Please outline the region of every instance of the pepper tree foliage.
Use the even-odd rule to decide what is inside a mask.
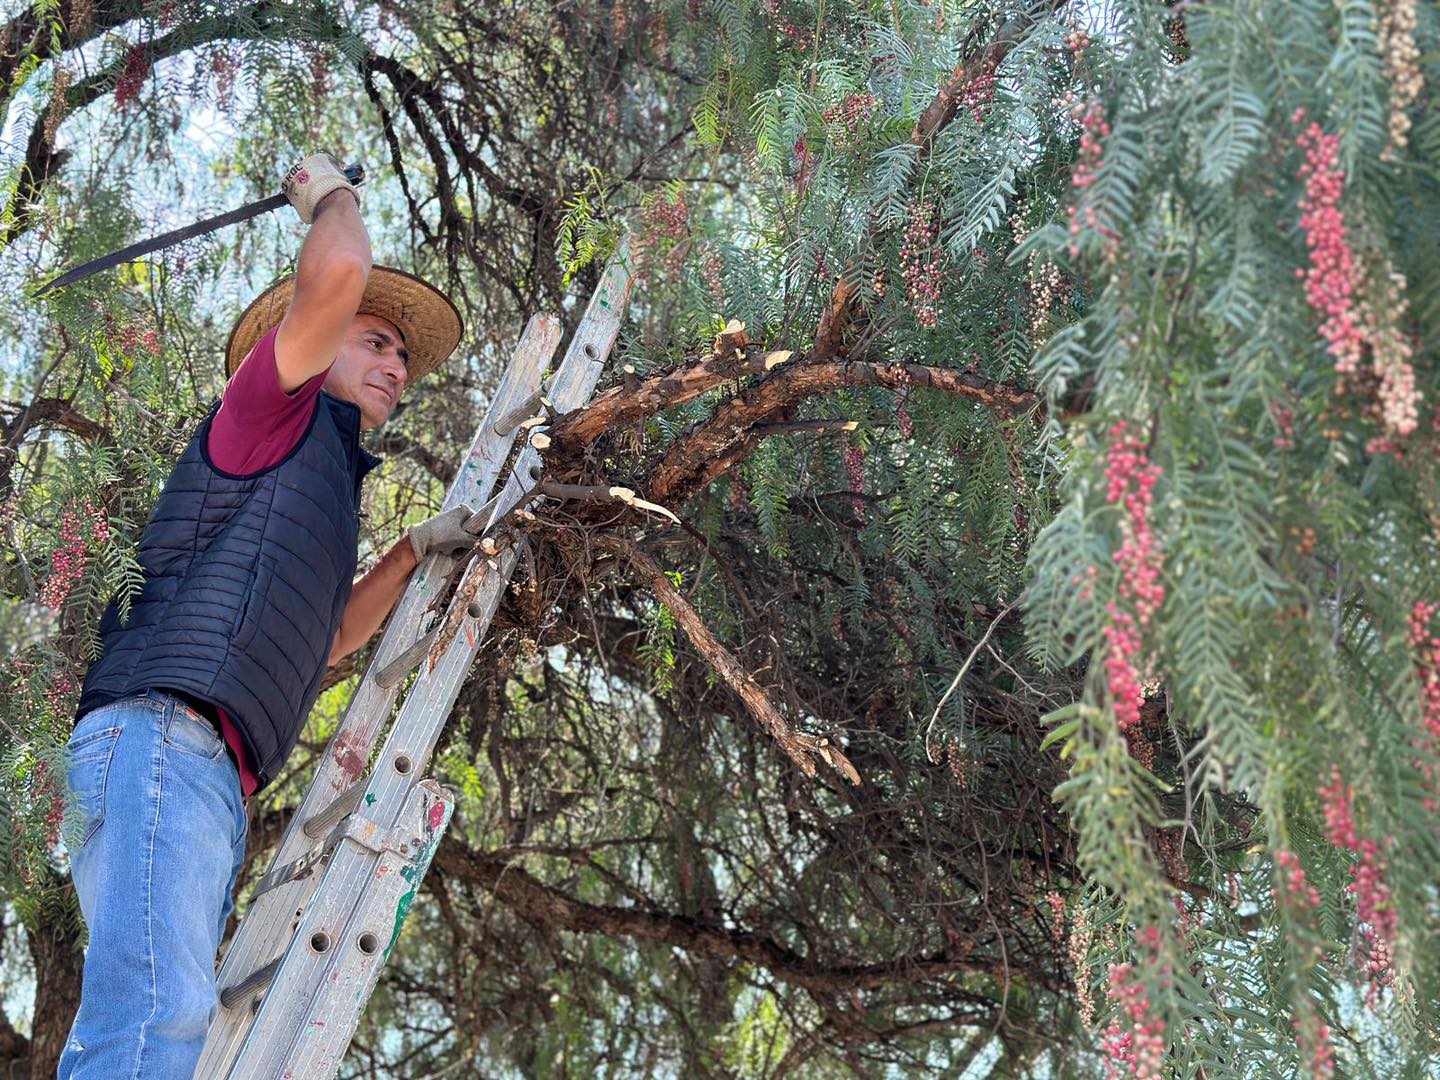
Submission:
[[[456,1067],[518,1074],[871,1075],[1425,1075],[1435,1067],[1434,863],[1440,709],[1434,382],[1425,359],[1439,313],[1435,10],[1415,3],[883,3],[693,2],[354,9],[37,7],[25,57],[8,67],[12,110],[36,131],[8,202],[9,254],[47,270],[106,251],[144,231],[131,194],[63,138],[63,122],[158,178],[184,174],[163,148],[174,110],[240,81],[239,135],[213,167],[265,193],[278,153],[323,141],[379,163],[366,215],[378,239],[461,294],[478,338],[375,442],[393,456],[370,495],[367,543],[378,550],[443,491],[512,337],[528,313],[586,291],[621,231],[630,233],[638,288],[604,396],[557,427],[547,466],[559,480],[625,484],[681,514],[681,528],[578,504],[545,504],[526,527],[535,568],[503,608],[435,763],[465,796],[345,1066],[420,1075]],[[42,315],[6,313],[22,355],[6,389],[7,694],[4,792],[18,835],[5,850],[3,894],[31,947],[42,1002],[78,970],[40,957],[35,941],[79,930],[57,846],[53,775],[103,598],[134,583],[133,543],[158,484],[218,385],[214,358],[239,304],[293,255],[297,235],[248,230],[63,294]],[[259,872],[352,685],[340,671],[285,779],[256,811],[241,895]],[[861,781],[755,723],[716,649],[735,658],[791,732],[829,738]],[[16,93],[60,86],[45,111]]]

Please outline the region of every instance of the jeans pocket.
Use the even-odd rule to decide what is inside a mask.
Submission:
[[[164,738],[165,746],[208,760],[216,760],[224,754],[226,747],[223,740],[210,722],[187,707],[177,702],[173,710]]]
[[[73,739],[66,747],[66,777],[68,802],[65,830],[66,846],[73,852],[84,846],[105,819],[107,777],[115,746],[121,731],[120,727],[108,727],[87,733],[78,739]]]

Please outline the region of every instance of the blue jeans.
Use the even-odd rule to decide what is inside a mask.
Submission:
[[[81,1002],[57,1070],[60,1080],[191,1078],[218,1003],[214,965],[245,846],[246,823],[237,770],[220,736],[207,720],[170,694],[154,690],[89,711],[76,725],[67,748],[71,871],[89,936],[84,962]]]

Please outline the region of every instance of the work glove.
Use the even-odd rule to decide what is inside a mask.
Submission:
[[[318,153],[307,156],[289,170],[282,183],[282,191],[306,224],[312,223],[319,202],[338,188],[349,190],[359,204],[359,193],[344,174],[342,166],[329,154]]]
[[[466,521],[477,512],[473,507],[462,504],[441,513],[411,528],[408,535],[418,563],[423,562],[427,556],[434,554],[455,555],[472,548],[479,542],[480,536],[466,531],[463,527]]]

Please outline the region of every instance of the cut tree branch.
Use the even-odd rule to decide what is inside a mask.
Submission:
[[[595,540],[596,547],[624,557],[674,617],[681,630],[705,659],[742,701],[754,720],[807,776],[816,776],[815,759],[823,760],[857,786],[861,783],[860,776],[843,753],[829,739],[795,731],[778,712],[764,691],[709,628],[656,562],[632,543],[618,538],[602,536]]]
[[[679,506],[749,453],[764,434],[756,426],[785,419],[783,414],[804,398],[854,386],[913,387],[933,389],[980,404],[1006,417],[1022,414],[1041,404],[1036,395],[967,371],[907,363],[882,364],[858,361],[833,361],[817,365],[800,363],[783,366],[723,404],[712,417],[675,441],[651,474],[647,497],[667,505]]]

